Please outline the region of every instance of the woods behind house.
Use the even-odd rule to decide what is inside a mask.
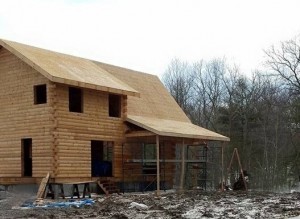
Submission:
[[[254,71],[251,77],[245,76],[238,67],[228,65],[225,59],[203,60],[193,63],[189,63],[176,59],[172,60],[162,78],[165,85],[174,98],[190,118],[193,123],[220,133],[230,137],[231,141],[226,148],[226,159],[230,159],[233,148],[238,148],[243,166],[250,173],[251,183],[251,188],[256,189],[271,190],[290,189],[299,182],[300,172],[300,46],[300,38],[296,38],[271,47],[269,50],[265,51],[266,57],[264,64],[267,70],[261,71]]]

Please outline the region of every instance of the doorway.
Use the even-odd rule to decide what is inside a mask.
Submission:
[[[112,158],[113,142],[110,142],[93,140],[91,142],[91,173],[92,177],[108,177],[112,176]]]
[[[22,139],[21,142],[21,147],[22,164],[22,176],[25,177],[32,177],[32,139],[30,138],[26,138],[28,139]]]

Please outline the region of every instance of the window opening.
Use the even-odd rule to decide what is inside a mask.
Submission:
[[[122,96],[118,95],[109,94],[109,117],[115,117],[120,118],[121,116],[121,97]]]
[[[144,147],[144,160],[155,160],[156,158],[156,145],[154,144],[145,144]]]
[[[42,104],[47,103],[47,91],[46,84],[42,84],[44,85],[38,85],[34,86],[34,104]]]
[[[143,174],[156,174],[157,169],[156,160],[156,145],[154,144],[146,144],[142,146],[144,147],[143,154],[143,161],[144,159],[143,168]]]
[[[83,102],[82,93],[82,89],[79,88],[69,87],[69,111],[71,112],[75,112],[82,113],[83,111]]]

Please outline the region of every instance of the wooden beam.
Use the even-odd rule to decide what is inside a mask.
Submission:
[[[223,141],[221,147],[222,159],[221,157],[222,161],[221,159],[222,164],[221,173],[222,177],[221,175],[221,191],[224,191],[224,181],[225,183],[224,174],[224,143]]]
[[[157,161],[157,159],[127,159],[126,162],[136,163],[149,162],[153,163]],[[193,160],[188,159],[184,159],[184,162],[187,163],[198,163],[207,162],[205,158],[201,158],[197,159],[193,159]],[[182,159],[160,159],[159,161],[161,162],[168,163],[182,163]]]
[[[45,193],[46,187],[48,183],[50,175],[49,172],[48,172],[45,178],[43,178],[40,185],[38,190],[36,199],[43,198],[45,197]]]
[[[185,167],[185,149],[184,140],[183,138],[182,143],[181,159],[181,168],[180,183],[180,191],[183,191],[184,187],[184,183]]]
[[[134,131],[132,132],[127,133],[126,132],[125,137],[129,138],[132,137],[142,137],[155,136],[156,134],[152,132],[148,131]]]
[[[156,160],[157,166],[157,189],[156,194],[159,198],[160,194],[160,160],[159,147],[160,149],[159,144],[159,135],[156,135],[156,154],[157,162]]]

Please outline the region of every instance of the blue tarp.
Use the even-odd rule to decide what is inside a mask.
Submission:
[[[96,202],[92,199],[88,199],[76,200],[71,199],[71,200],[60,202],[51,202],[45,203],[42,205],[38,205],[33,202],[27,202],[21,205],[22,208],[62,208],[75,207],[79,208],[85,206],[90,206],[94,204]]]

